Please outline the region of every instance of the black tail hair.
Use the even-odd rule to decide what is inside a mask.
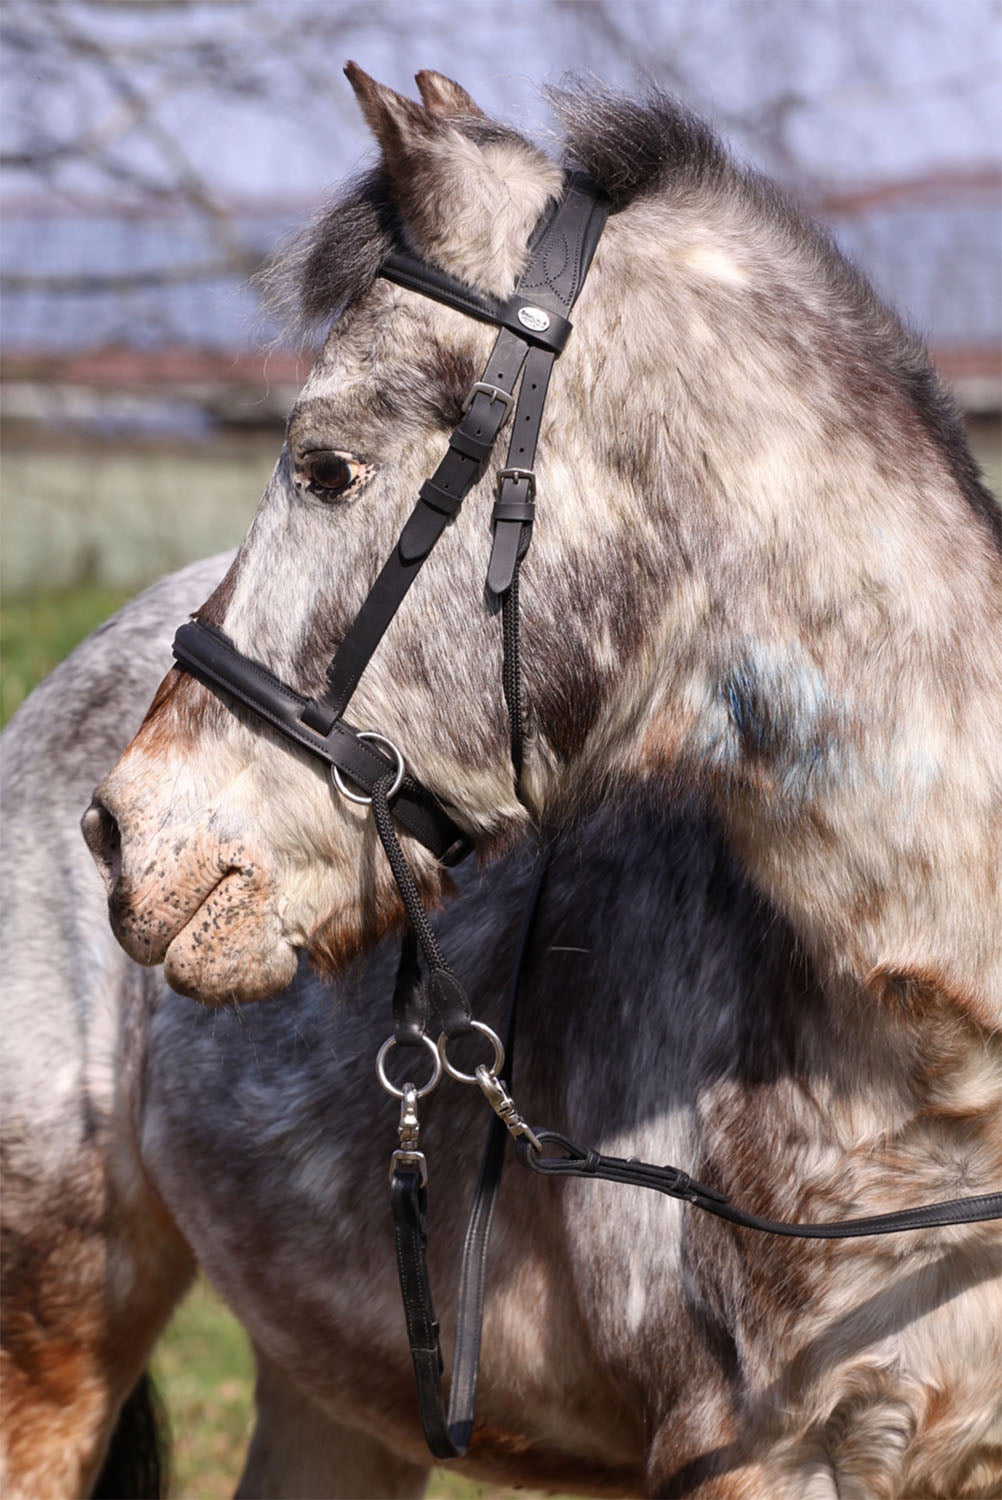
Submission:
[[[91,1500],[166,1500],[169,1483],[169,1424],[166,1410],[150,1374],[146,1370],[122,1406],[100,1474],[91,1493]]]

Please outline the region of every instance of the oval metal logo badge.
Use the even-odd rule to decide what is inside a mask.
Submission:
[[[517,317],[520,323],[528,329],[539,332],[545,331],[550,325],[550,316],[542,309],[532,306],[523,306],[518,310]]]

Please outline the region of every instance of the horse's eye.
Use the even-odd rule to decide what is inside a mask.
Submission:
[[[364,466],[345,454],[336,451],[316,450],[303,454],[298,460],[295,470],[295,483],[323,499],[332,499],[343,495],[361,476]]]

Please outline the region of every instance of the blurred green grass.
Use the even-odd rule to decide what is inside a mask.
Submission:
[[[117,610],[130,596],[132,591],[97,583],[82,583],[74,587],[35,590],[29,593],[5,593],[0,613],[0,724],[7,721],[32,689],[93,629]]]
[[[171,1431],[171,1495],[191,1500],[225,1500],[235,1492],[253,1422],[254,1361],[247,1334],[201,1277],[179,1308],[155,1351],[151,1371],[168,1411]]]

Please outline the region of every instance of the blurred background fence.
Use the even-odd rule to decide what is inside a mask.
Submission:
[[[437,0],[338,0],[8,0],[4,11],[3,290],[4,585],[11,593],[94,582],[127,589],[241,536],[277,452],[283,416],[309,364],[309,352],[287,345],[262,316],[247,277],[366,150],[366,137],[339,68],[348,55],[403,90],[419,65],[454,72],[485,105],[538,132],[548,121],[535,84],[574,68],[622,87],[648,77],[713,117],[734,146],[796,191],[928,341],[970,418],[981,455],[997,464],[1000,335],[997,8],[990,0],[899,0],[876,7],[833,0],[703,0],[702,5],[562,0],[452,6]]]

